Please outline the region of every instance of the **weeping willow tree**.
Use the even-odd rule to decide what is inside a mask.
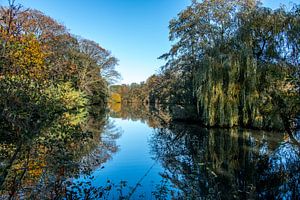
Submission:
[[[273,10],[262,7],[259,1],[253,0],[236,0],[232,1],[222,0],[215,0],[207,1],[199,2],[195,1],[170,22],[170,40],[175,42],[169,52],[161,57],[167,59],[167,64],[163,67],[163,71],[171,71],[182,79],[189,81],[190,87],[186,90],[192,94],[192,100],[197,108],[202,123],[208,126],[216,126],[227,127],[238,126],[273,129],[291,129],[291,122],[299,112],[299,12],[299,6],[294,6],[292,10],[288,11],[284,8]]]

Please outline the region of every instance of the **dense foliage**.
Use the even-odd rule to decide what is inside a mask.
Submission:
[[[0,14],[0,52],[1,56],[0,69],[0,90],[1,95],[0,102],[2,114],[1,115],[1,124],[5,125],[7,133],[20,135],[30,132],[34,132],[39,133],[41,125],[61,114],[67,111],[78,112],[83,118],[84,114],[82,107],[94,104],[100,105],[104,108],[107,96],[107,85],[120,75],[113,69],[117,63],[117,59],[95,42],[72,36],[63,25],[51,18],[36,10],[27,9],[23,9],[21,5],[15,5],[12,3],[7,7],[1,7]]]
[[[204,1],[200,3],[195,1],[170,22],[170,40],[176,41],[169,53],[162,56],[168,61],[164,69],[166,73],[170,71],[181,79],[187,79],[193,93],[201,121],[208,126],[241,126],[261,128],[281,128],[289,126],[290,120],[296,117],[299,112],[299,65],[300,61],[299,30],[300,17],[299,12],[299,6],[295,6],[289,11],[283,8],[273,10],[263,7],[256,0],[234,1],[220,0],[222,1]]]
[[[108,85],[118,78],[119,74],[114,70],[118,60],[108,51],[95,42],[78,37],[72,36],[64,26],[53,19],[36,10],[26,9],[10,0],[9,6],[0,8],[0,141],[0,195],[5,198],[46,199],[60,198],[67,195],[68,183],[65,178],[77,176],[81,173],[100,164],[109,158],[111,153],[115,152],[117,148],[113,141],[118,135],[113,133],[109,134],[104,140],[100,137],[107,123],[105,112],[108,94]],[[94,150],[101,140],[103,147],[101,152]],[[97,160],[89,158],[101,154],[102,158]],[[84,164],[81,159],[85,156]]]
[[[190,113],[194,116],[182,115],[200,121],[203,125],[225,127],[241,126],[245,127],[271,129],[285,129],[289,132],[292,132],[294,120],[300,112],[299,77],[300,65],[300,26],[300,7],[295,5],[289,10],[283,7],[275,10],[263,7],[255,0],[232,1],[224,0],[205,0],[201,2],[195,1],[170,22],[170,40],[174,42],[169,52],[159,57],[166,60],[166,65],[161,68],[161,73],[150,77],[145,83],[132,87],[127,91],[123,89],[121,93],[125,91],[124,99],[139,99],[143,101],[158,104],[177,104],[186,108],[191,105],[195,106]],[[178,111],[174,116],[178,116]]]

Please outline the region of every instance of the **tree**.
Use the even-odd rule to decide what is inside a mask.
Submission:
[[[219,0],[217,1],[195,1],[170,22],[170,40],[175,42],[169,52],[160,57],[168,61],[162,69],[162,75],[170,87],[167,89],[169,94],[187,102],[193,102],[197,109],[202,123],[208,126],[218,126],[225,127],[240,126],[273,129],[283,129],[285,121],[292,120],[283,120],[280,113],[275,111],[280,102],[289,102],[286,107],[293,105],[294,115],[287,109],[285,113],[294,118],[299,110],[297,97],[299,80],[299,49],[297,28],[299,23],[299,7],[295,6],[292,11],[286,11],[283,7],[274,11],[268,8],[261,7],[260,2],[253,0],[233,1]],[[271,100],[273,113],[265,112],[263,108],[266,99]],[[288,93],[284,92],[286,87],[291,89]],[[272,84],[281,86],[275,89]],[[288,96],[292,97],[287,100]]]
[[[79,46],[80,52],[90,57],[94,63],[94,67],[95,67],[99,70],[98,74],[104,77],[107,82],[111,84],[120,78],[120,74],[115,70],[115,66],[117,65],[118,61],[116,58],[111,55],[111,53],[103,48],[98,44],[92,41],[84,39],[79,40]]]

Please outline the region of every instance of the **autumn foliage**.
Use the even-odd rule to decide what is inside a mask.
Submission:
[[[92,148],[99,139],[99,134],[105,123],[103,116],[106,110],[109,84],[118,79],[119,75],[115,68],[118,60],[108,51],[95,42],[74,36],[68,32],[66,27],[50,17],[37,10],[26,9],[19,5],[14,4],[14,1],[9,1],[9,6],[0,8],[0,136],[1,140],[0,145],[1,162],[0,171],[0,196],[8,195],[12,198],[19,198],[17,192],[20,188],[21,182],[28,188],[36,186],[43,177],[48,176],[45,180],[56,178],[71,173],[75,174],[79,171],[73,163],[79,158],[73,152],[85,153],[84,149]],[[51,196],[51,189],[39,198],[34,196],[34,190],[23,192],[21,198],[46,199]],[[51,185],[48,181],[45,185]]]
[[[96,104],[105,108],[108,94],[108,85],[120,76],[114,69],[117,64],[117,59],[113,57],[109,51],[105,49],[95,42],[77,37],[73,36],[68,32],[66,27],[55,20],[39,11],[30,9],[25,9],[20,5],[16,5],[13,0],[8,7],[0,7],[0,86],[0,104],[1,110],[6,110],[0,118],[6,127],[6,131],[10,134],[20,136],[34,130],[35,134],[39,133],[43,123],[48,123],[58,115],[63,114],[67,119],[74,120],[68,124],[79,125],[84,119],[86,111],[83,107]],[[67,114],[69,110],[73,110],[71,114]],[[80,116],[75,118],[74,114]],[[24,120],[29,122],[24,124]],[[37,125],[41,122],[41,126]]]

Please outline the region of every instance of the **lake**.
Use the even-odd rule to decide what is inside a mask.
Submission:
[[[66,149],[59,148],[49,151],[50,147],[42,148],[40,143],[30,142],[18,150],[18,157],[6,172],[6,176],[3,175],[6,168],[2,167],[2,177],[5,177],[1,194],[2,199],[8,199],[13,190],[15,196],[26,199],[32,197],[41,199],[50,199],[54,197],[66,199],[299,199],[300,186],[299,181],[300,176],[299,163],[299,146],[293,143],[288,136],[282,133],[238,129],[208,129],[198,125],[179,122],[171,122],[167,113],[159,109],[155,110],[139,105],[124,105],[119,104],[110,106],[111,111],[99,121],[93,118],[86,123],[90,124],[82,127],[88,130],[94,130],[91,140],[80,139],[70,144]],[[7,166],[14,153],[6,153],[2,150],[1,166]],[[27,162],[27,171],[19,169]],[[56,141],[51,144],[53,149],[60,143]],[[7,144],[2,143],[2,149]],[[30,143],[31,148],[27,148]]]

